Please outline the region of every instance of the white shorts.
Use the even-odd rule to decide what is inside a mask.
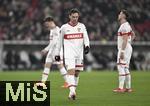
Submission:
[[[129,68],[130,61],[132,53],[132,49],[131,45],[127,45],[127,46],[124,53],[124,59],[122,59],[124,60],[120,59],[120,56],[121,50],[118,51],[117,62],[118,65],[122,65],[128,68]]]
[[[49,51],[48,54],[47,54],[45,62],[47,63],[50,62],[48,63],[59,64],[63,64],[63,54],[61,52],[60,56],[60,60],[61,59],[58,63],[58,61],[55,61],[55,52],[50,53]]]
[[[65,66],[67,69],[68,70],[73,69],[83,71],[83,59],[77,58],[65,58]]]

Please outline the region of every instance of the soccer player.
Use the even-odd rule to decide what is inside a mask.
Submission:
[[[84,24],[78,21],[80,14],[78,10],[79,9],[71,9],[69,13],[69,22],[63,25],[62,26],[60,32],[61,37],[60,42],[61,42],[59,46],[60,48],[62,44],[63,45],[64,51],[64,58],[65,66],[67,70],[67,81],[69,90],[70,90],[68,98],[72,100],[75,100],[76,96],[76,88],[78,84],[79,80],[79,74],[83,69],[83,54],[87,54],[89,51],[89,40],[86,28]]]
[[[49,17],[45,18],[43,23],[44,23],[45,28],[49,31],[50,31],[49,38],[49,45],[46,47],[41,51],[43,55],[44,54],[47,54],[45,62],[44,70],[42,76],[42,80],[41,80],[43,84],[45,83],[48,77],[50,70],[52,64],[55,63],[55,58],[56,53],[58,53],[57,48],[58,46],[56,45],[60,44],[57,42],[59,42],[60,32],[60,28],[57,26],[56,25],[54,19],[52,17]],[[59,51],[60,59],[58,58],[57,57],[56,61],[60,61],[58,62],[56,62],[56,65],[57,64],[61,74],[63,77],[66,83],[66,76],[67,72],[65,68],[64,67],[63,62],[62,58],[63,60],[63,53],[62,48],[60,52]],[[38,86],[38,83],[37,84]]]
[[[117,65],[118,70],[119,74],[119,86],[118,88],[113,90],[115,92],[132,92],[131,85],[131,77],[129,69],[130,60],[132,52],[132,50],[131,41],[135,38],[135,34],[132,29],[128,21],[129,17],[129,12],[128,14],[127,10],[121,10],[118,16],[118,20],[120,23],[120,27],[118,31],[118,38],[117,42],[118,48]],[[124,85],[126,85],[125,87],[124,89]]]

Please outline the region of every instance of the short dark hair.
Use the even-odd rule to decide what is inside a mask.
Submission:
[[[43,19],[43,23],[46,22],[54,21],[53,17],[49,16]]]
[[[132,17],[128,14],[130,13],[125,9],[122,9],[121,11],[124,15],[125,13],[126,19],[127,20],[128,20]]]
[[[80,16],[80,13],[78,9],[76,8],[74,8],[69,11],[69,15],[76,13],[78,13]]]

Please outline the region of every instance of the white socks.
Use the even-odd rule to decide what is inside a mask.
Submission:
[[[73,75],[67,75],[67,81],[70,87],[69,88],[71,93],[75,93],[75,76]]]
[[[47,80],[50,70],[50,68],[45,67],[42,75],[42,82],[48,81]]]
[[[119,88],[122,89],[124,88],[125,78],[125,67],[121,65],[119,65],[117,66],[119,73]]]
[[[79,77],[75,77],[75,85],[77,86],[79,82]]]
[[[127,68],[123,66],[119,65],[118,67],[119,75],[119,88],[123,89],[124,85],[125,84],[126,84],[126,88],[129,89],[131,88],[131,76],[128,68]]]
[[[125,80],[126,88],[129,89],[131,88],[131,76],[128,68],[125,68],[126,74],[127,72]]]
[[[60,72],[63,77],[66,83],[67,81],[67,72],[65,68],[64,67],[60,69]]]
[[[125,81],[127,90],[128,89],[132,88],[131,87],[131,75],[129,74],[127,75],[126,76],[126,80]]]
[[[122,89],[123,89],[125,80],[125,76],[123,76],[119,75],[119,88]]]

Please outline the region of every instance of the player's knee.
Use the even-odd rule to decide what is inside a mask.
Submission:
[[[75,77],[78,77],[80,72],[80,70],[75,70]]]
[[[121,65],[119,65],[117,66],[119,74],[120,75],[124,75],[125,73],[125,67]]]
[[[123,66],[121,65],[117,65],[117,67],[118,71],[123,69]]]
[[[130,74],[129,68],[127,67],[125,67],[125,72],[126,74]]]
[[[69,71],[68,69],[68,74],[71,75],[75,75],[75,70],[74,69],[70,69]]]
[[[50,68],[51,67],[51,63],[47,62],[49,63],[45,63],[45,67]]]
[[[57,65],[59,69],[63,68],[64,67],[63,64],[59,64]]]

